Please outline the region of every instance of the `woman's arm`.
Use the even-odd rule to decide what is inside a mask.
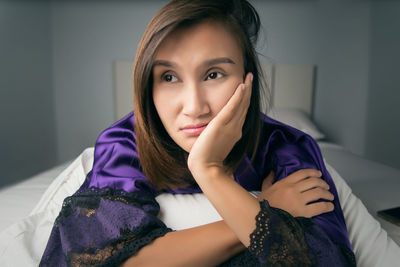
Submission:
[[[260,210],[259,204],[255,198],[237,183],[234,180],[233,174],[225,172],[224,160],[232,149],[234,145],[242,137],[242,129],[250,102],[251,92],[252,74],[247,74],[244,84],[239,84],[233,95],[221,111],[211,121],[197,139],[190,151],[188,158],[188,166],[195,180],[214,207],[246,247],[249,245],[249,235],[255,227],[255,223],[254,219]]]
[[[242,243],[248,248],[250,242],[249,236],[255,227],[255,217],[260,211],[259,202],[254,197],[235,181],[232,173],[227,172],[223,162],[236,142],[241,138],[243,125],[245,120],[251,96],[252,74],[247,74],[244,83],[239,85],[232,96],[224,107],[210,123],[197,139],[190,151],[188,159],[188,166],[196,182],[221,216],[236,234]],[[332,205],[319,204],[305,205],[311,201],[315,201],[321,198],[332,200],[331,194],[318,183],[321,173],[316,170],[309,169],[300,171],[266,189],[268,193],[269,201],[273,201],[276,207],[286,210],[296,211],[295,216],[305,216],[303,210],[312,210],[312,216],[332,210]],[[316,187],[318,189],[303,192]]]
[[[256,222],[255,217],[259,213],[260,209],[259,201],[239,185],[231,178],[227,177],[224,173],[208,173],[202,180],[201,186],[204,192],[212,203],[221,203],[218,205],[225,205],[219,213],[234,224],[228,226],[225,221],[222,221],[180,231],[170,232],[144,247],[127,261],[124,266],[153,266],[162,263],[168,266],[215,266],[229,259],[249,246],[250,242],[249,238],[251,233],[256,227]],[[272,198],[272,202],[281,197],[283,191],[292,189],[289,182],[299,181],[299,177],[304,177],[308,174],[318,174],[317,170],[301,170],[273,186],[264,186],[260,196],[265,196],[265,192],[272,188],[274,192],[269,192],[268,198]],[[316,210],[314,206],[305,208],[305,203],[302,203],[302,196],[294,192],[285,192],[286,201],[282,206],[287,210],[291,209],[295,214],[304,216],[312,210]],[[300,183],[302,188],[309,186],[319,186],[318,180],[324,183],[319,177],[316,183],[312,183],[312,180],[304,181],[308,184]],[[231,229],[237,229],[237,234]],[[253,211],[248,207],[254,207]],[[236,236],[243,237],[241,240]],[[209,182],[207,185],[205,181]],[[291,203],[293,200],[295,204]]]
[[[170,232],[163,236],[158,238],[138,251],[135,255],[130,258],[121,266],[125,267],[134,266],[162,266],[178,266],[216,266],[232,257],[246,248],[243,245],[232,230],[227,225],[223,220],[216,222],[184,230]]]
[[[304,169],[296,172],[262,191],[268,191],[264,199],[270,198],[272,203],[283,208],[270,207],[267,201],[259,202],[234,180],[223,174],[204,175],[200,187],[222,217],[244,245],[262,265],[269,266],[279,264],[286,266],[355,266],[355,260],[354,253],[343,244],[335,243],[320,226],[308,218],[326,212],[332,211],[333,204],[325,201],[308,204],[322,198],[327,199],[333,197],[329,191],[317,186],[319,178],[307,176],[314,172],[321,173],[312,169]],[[290,211],[300,217],[295,217],[287,212]],[[287,201],[289,199],[294,201]]]
[[[323,180],[319,178],[320,172],[313,169],[308,169],[300,170],[290,175],[286,178],[270,186],[265,186],[260,194],[258,199],[255,198],[232,178],[217,168],[201,172],[203,173],[197,176],[199,180],[199,185],[204,193],[225,221],[236,234],[242,243],[247,247],[250,245],[250,235],[256,227],[255,217],[260,213],[260,206],[259,199],[266,199],[275,207],[287,211],[293,216],[311,217],[326,212],[332,211],[334,205],[330,202],[321,202],[310,204],[307,203],[323,198],[329,200],[333,200],[333,196],[328,190],[327,185]]]
[[[303,257],[305,266],[315,263],[315,259],[321,255],[317,247],[322,246],[330,252],[322,256],[323,262],[335,261],[341,265],[353,264],[354,253],[347,257],[338,245],[332,242],[325,232],[317,226],[314,230],[312,221],[303,224],[303,220],[298,220],[292,216],[312,217],[333,210],[333,204],[326,201],[315,202],[321,199],[332,201],[334,197],[324,183],[320,183],[321,172],[314,169],[305,169],[297,171],[266,189],[268,201],[274,204],[274,208],[270,208],[267,201],[259,202],[255,199],[233,179],[233,174],[228,171],[223,164],[224,160],[236,142],[240,140],[243,125],[250,100],[252,74],[246,76],[245,85],[240,85],[223,109],[218,114],[208,125],[193,145],[188,158],[188,164],[190,171],[204,193],[225,221],[243,244],[251,250],[261,263],[281,262],[288,266],[295,266],[297,258]],[[282,248],[285,256],[277,261],[274,257],[280,258],[282,253],[273,255],[267,254],[260,254],[260,246],[262,251],[269,253],[275,247]],[[262,235],[258,234],[263,226],[264,230]],[[292,215],[284,211],[291,211]],[[313,231],[306,231],[312,227]],[[286,229],[282,233],[281,229]],[[311,242],[310,246],[307,242]]]
[[[198,177],[200,181],[199,185],[204,193],[220,215],[237,236],[244,246],[248,247],[250,242],[249,238],[250,234],[255,228],[255,218],[260,210],[259,204],[256,198],[255,198],[234,180],[233,177],[230,177],[216,169],[212,169],[204,173]]]

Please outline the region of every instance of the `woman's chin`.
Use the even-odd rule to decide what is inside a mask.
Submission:
[[[188,142],[183,143],[185,144],[180,145],[182,149],[189,153],[190,153],[191,150],[197,139],[197,137],[194,137],[190,138],[191,139],[186,141]]]

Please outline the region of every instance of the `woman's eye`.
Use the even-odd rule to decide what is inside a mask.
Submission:
[[[219,72],[213,72],[209,74],[208,73],[207,79],[214,79],[221,78],[223,75]]]
[[[177,81],[177,79],[174,75],[168,74],[167,74],[163,76],[163,80],[167,82],[173,82]]]

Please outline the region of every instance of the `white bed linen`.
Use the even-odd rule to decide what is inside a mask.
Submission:
[[[377,216],[377,211],[400,206],[400,170],[364,158],[352,153],[337,145],[324,142],[318,142],[324,157],[341,175],[350,187],[355,195],[360,199],[367,208],[369,212],[381,225],[388,233],[396,243],[400,245],[400,227],[389,222]]]
[[[53,222],[61,207],[63,199],[67,196],[75,192],[84,179],[86,174],[91,168],[93,160],[93,148],[89,148],[60,174],[53,182],[29,216],[0,233],[0,262],[5,266],[37,266],[48,239]],[[355,252],[359,266],[396,266],[400,261],[400,248],[388,237],[386,233],[367,211],[359,199],[355,197],[340,175],[327,163],[327,167],[337,186],[348,228],[351,242]],[[156,198],[161,207],[160,218],[170,227],[177,229],[182,229],[199,224],[199,218],[203,219],[202,224],[221,219],[217,213],[204,195],[198,194],[174,197],[162,194]],[[197,213],[189,212],[197,209]]]
[[[40,173],[24,181],[17,184],[5,187],[0,189],[0,211],[2,215],[0,218],[0,232],[12,224],[20,220],[29,215],[32,210],[39,201],[43,194],[52,182],[63,170],[69,166],[72,161],[69,161],[62,164]]]

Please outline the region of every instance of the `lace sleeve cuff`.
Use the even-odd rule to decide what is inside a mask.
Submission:
[[[65,199],[62,209],[55,223],[47,246],[39,266],[117,266],[155,239],[173,231],[157,218],[160,207],[153,196],[142,192],[133,192],[129,193],[121,190],[114,190],[110,188],[90,188]]]
[[[314,223],[312,219],[301,217],[294,217],[285,211],[277,208],[271,207],[266,199],[260,202],[261,209],[256,218],[256,228],[250,235],[250,243],[248,250],[258,261],[263,266],[356,266],[354,253],[345,245],[334,242],[318,224]]]
[[[256,227],[250,236],[250,244],[248,248],[251,253],[257,258],[259,262],[269,266],[269,265],[276,266],[315,266],[315,261],[309,254],[309,248],[306,242],[304,232],[295,219],[288,213],[282,210],[269,206],[267,199],[260,202],[261,211],[256,215]]]

